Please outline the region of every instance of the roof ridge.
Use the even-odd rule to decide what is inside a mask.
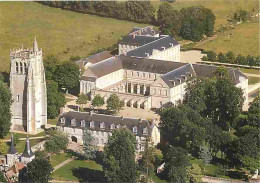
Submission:
[[[163,74],[162,78],[163,76],[167,76],[168,74],[172,74],[172,72],[175,72],[180,69],[184,67],[190,65],[187,63],[184,64],[186,65],[183,65],[175,69],[164,74]]]

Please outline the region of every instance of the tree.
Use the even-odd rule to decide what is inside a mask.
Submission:
[[[189,159],[187,153],[188,152],[184,149],[179,147],[170,147],[164,155],[164,159],[165,163],[164,173],[167,177],[167,179],[171,182],[186,183],[188,179],[188,166],[190,166]]]
[[[240,65],[246,65],[247,64],[246,59],[245,57],[240,54],[236,57],[236,63]]]
[[[212,156],[209,150],[206,146],[202,146],[199,153],[200,158],[202,159],[205,165],[209,164],[212,159]]]
[[[248,110],[248,124],[253,127],[259,127],[260,125],[260,120],[259,122],[260,116],[260,95],[256,96],[258,97],[255,97]]]
[[[8,151],[8,147],[6,143],[2,140],[0,140],[0,154],[2,155],[6,155],[7,151]]]
[[[132,132],[127,129],[123,128],[121,129],[117,129],[113,131],[112,136],[108,137],[108,142],[104,149],[104,172],[108,182],[113,182],[117,183],[122,182],[134,182],[136,181],[137,171],[135,161],[136,139]]]
[[[188,18],[190,19],[185,19],[185,21],[183,23],[182,27],[180,31],[180,36],[181,34],[182,38],[190,40],[194,42],[200,41],[203,37],[203,29],[202,25],[198,20],[193,17]]]
[[[47,116],[49,119],[53,119],[59,115],[59,112],[60,108],[64,106],[65,104],[66,103],[64,94],[58,91],[58,84],[55,82],[51,80],[47,80],[47,84],[46,82],[47,88]]]
[[[10,112],[11,105],[13,101],[12,100],[12,96],[10,91],[8,87],[4,82],[0,81],[0,116],[0,138],[2,138],[7,135],[10,129],[11,123],[11,110]]]
[[[86,159],[93,159],[97,156],[96,155],[97,148],[95,144],[96,144],[95,139],[91,134],[87,127],[86,127],[84,131],[83,138],[83,143],[84,155]]]
[[[107,110],[112,111],[116,113],[117,113],[122,109],[123,105],[123,103],[122,102],[116,94],[112,94],[112,96],[111,94],[107,101]]]
[[[55,55],[47,55],[44,59],[44,61],[45,75],[46,80],[53,80],[54,76],[56,73],[57,65],[58,65],[60,61],[58,59]]]
[[[209,61],[216,62],[217,58],[217,56],[215,52],[214,51],[210,51],[207,53],[207,57]]]
[[[217,61],[222,63],[226,63],[227,62],[226,57],[222,52],[220,52],[217,57]]]
[[[195,164],[192,164],[190,168],[188,170],[188,174],[190,181],[190,183],[201,183],[202,181],[203,173],[201,167],[197,164],[193,163]]]
[[[15,133],[14,132],[13,138],[13,142],[15,146],[18,145],[19,141],[20,143],[19,135]]]
[[[145,182],[149,182],[149,178],[154,170],[155,156],[155,149],[152,142],[150,138],[147,138],[144,145],[144,150],[145,151],[141,152],[142,157],[139,162],[139,166],[141,171],[145,176]]]
[[[79,94],[77,99],[76,102],[79,106],[80,104],[80,111],[84,111],[83,106],[85,104],[87,104],[88,100],[88,99],[87,95],[83,94]]]
[[[226,55],[227,62],[233,64],[235,63],[235,56],[233,52],[231,51],[229,51]]]
[[[169,108],[162,111],[160,115],[161,119],[160,128],[163,139],[167,141],[172,145],[178,147],[186,148],[190,150],[190,152],[195,153],[197,152],[205,139],[205,128],[203,127],[207,122],[202,118],[198,112],[190,108],[189,106],[185,105],[181,105],[181,106]]]
[[[94,99],[92,101],[92,106],[95,107],[99,107],[103,105],[104,105],[104,98],[102,97],[98,94],[99,95],[95,95]]]
[[[66,150],[68,143],[68,136],[61,131],[56,130],[52,130],[48,136],[46,136],[45,149],[46,151],[52,154],[60,153],[61,151]]]
[[[27,165],[19,174],[19,179],[18,177],[19,182],[26,182],[43,183],[47,183],[50,181],[50,177],[51,173],[53,170],[53,168],[50,163],[48,159],[42,158],[36,158],[27,164]]]
[[[248,65],[251,67],[256,65],[256,61],[254,57],[249,55],[246,57],[246,58]]]
[[[63,88],[70,89],[71,89],[79,85],[79,74],[80,76],[79,68],[75,63],[71,62],[62,62],[61,64],[57,65],[56,72],[55,70],[55,74],[53,77],[54,81],[58,83],[59,89]]]
[[[7,182],[7,181],[3,173],[0,173],[0,182]]]

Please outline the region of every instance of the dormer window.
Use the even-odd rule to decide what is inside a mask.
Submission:
[[[71,126],[75,126],[76,125],[76,121],[74,117],[71,121]]]
[[[81,124],[80,122],[81,127],[85,127],[85,120],[81,120]]]
[[[65,118],[63,116],[61,119],[61,124],[65,124]]]
[[[137,132],[137,127],[135,125],[132,130],[134,131],[132,132],[136,134]]]
[[[148,134],[148,130],[146,126],[143,130],[143,134]]]
[[[115,125],[113,124],[111,124],[110,129],[110,130],[114,130],[115,129]]]
[[[95,125],[94,121],[91,121],[90,124],[90,128],[94,128],[95,126]]]
[[[121,128],[121,125],[119,123],[116,127],[117,129]]]
[[[100,129],[105,129],[105,123],[103,122],[101,123],[100,124]]]

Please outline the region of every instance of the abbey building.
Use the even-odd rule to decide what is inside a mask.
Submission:
[[[42,57],[42,50],[39,50],[36,39],[33,44],[33,48],[29,49],[21,48],[15,50],[11,50],[10,55],[11,64],[10,77],[10,87],[13,99],[13,102],[11,107],[12,115],[12,124],[11,129],[19,131],[34,132],[38,129],[43,125],[47,124],[47,103],[46,88],[45,75]]]

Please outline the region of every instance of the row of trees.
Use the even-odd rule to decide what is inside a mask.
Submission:
[[[206,56],[205,56],[201,59],[205,61],[219,62],[224,63],[237,64],[242,65],[255,66],[259,66],[260,64],[260,56],[256,57],[248,55],[247,57],[243,56],[240,54],[236,56],[235,55],[232,51],[227,52],[229,53],[224,54],[221,52],[218,54],[213,51],[208,51]]]
[[[60,108],[64,106],[66,102],[65,101],[65,97],[64,92],[73,90],[77,89],[79,86],[79,77],[80,75],[78,66],[74,63],[70,61],[66,62],[60,62],[57,57],[53,55],[48,55],[44,60],[45,73],[47,89],[47,116],[49,119],[53,119],[58,116]]]
[[[43,4],[54,7],[70,10],[85,13],[92,14],[119,19],[121,19],[133,21],[141,23],[149,23],[153,22],[154,19],[155,9],[149,1],[132,1],[120,2],[112,1],[108,2],[104,1],[48,1],[50,2],[44,1],[46,2],[40,2]]]
[[[197,167],[194,164],[190,165],[188,159],[188,153],[197,158],[202,159],[205,164],[216,162],[217,159],[223,159],[217,162],[223,167],[237,168],[245,171],[249,174],[254,172],[258,167],[260,156],[258,142],[259,137],[258,124],[257,120],[260,116],[259,103],[259,96],[254,100],[249,109],[249,113],[245,117],[241,118],[241,109],[243,102],[243,98],[241,89],[235,87],[228,77],[226,68],[220,67],[216,72],[214,78],[196,78],[188,82],[187,93],[183,104],[162,110],[160,128],[162,136],[168,145],[162,149],[164,153],[165,169],[164,175],[169,181],[176,182],[184,182],[189,179],[195,182],[196,176],[191,176],[192,172],[204,169],[203,167]],[[181,152],[178,157],[182,159],[176,162],[183,162],[178,165],[170,162],[177,159],[171,159],[171,154],[175,154]],[[220,152],[221,157],[217,156]]]
[[[179,11],[173,9],[170,3],[164,2],[160,5],[157,14],[154,7],[149,1],[133,1],[121,2],[109,1],[111,2],[99,1],[96,2],[90,1],[44,1],[40,2],[46,5],[80,12],[115,18],[119,19],[123,19],[133,21],[141,23],[150,23],[156,25],[160,27],[160,31],[164,34],[168,34],[174,36],[179,36],[185,39],[194,41],[198,41],[202,39],[204,35],[208,36],[212,36],[214,34],[215,16],[211,10],[203,7],[194,7],[184,8]]]

